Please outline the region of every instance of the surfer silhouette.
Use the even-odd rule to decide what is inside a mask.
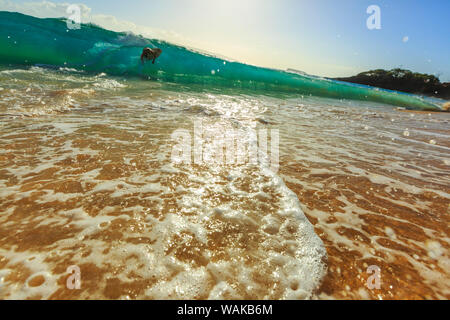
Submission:
[[[161,55],[162,51],[161,49],[157,48],[152,49],[147,47],[145,48],[144,48],[142,53],[141,56],[141,60],[143,65],[146,59],[147,60],[152,60],[153,65],[154,64],[156,59]]]

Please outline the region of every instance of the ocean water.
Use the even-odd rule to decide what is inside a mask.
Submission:
[[[449,210],[450,206],[450,114],[430,112],[440,109],[441,101],[384,90],[347,84],[227,61],[171,44],[85,25],[79,30],[67,30],[64,20],[40,19],[0,11],[0,299],[403,299],[450,298]],[[156,45],[164,50],[156,64],[140,65],[139,56],[145,45]],[[380,269],[381,284],[379,288],[369,286],[371,265]],[[80,271],[80,289],[72,290],[68,282],[74,268]],[[176,161],[181,145],[186,152],[184,162]]]

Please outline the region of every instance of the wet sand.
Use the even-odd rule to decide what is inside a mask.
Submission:
[[[324,242],[328,253],[328,273],[317,292],[318,298],[349,299],[446,299],[450,297],[449,250],[450,202],[448,197],[450,189],[449,156],[449,126],[431,129],[429,123],[435,121],[445,121],[441,114],[422,113],[408,114],[408,118],[397,117],[394,112],[369,112],[362,116],[350,110],[337,113],[346,117],[346,125],[362,128],[358,135],[343,135],[337,139],[334,133],[343,129],[334,129],[332,122],[322,121],[319,129],[313,121],[308,123],[309,128],[295,135],[290,154],[295,154],[294,148],[302,151],[295,160],[286,156],[281,163],[281,175],[287,182],[287,186],[296,193],[309,220],[314,224],[316,232]],[[366,282],[372,273],[367,272],[368,266],[378,266],[381,271],[381,289],[369,289]],[[444,156],[438,161],[430,151],[437,145],[445,147]],[[312,143],[323,145],[330,143],[330,149],[322,148],[316,149]],[[429,135],[439,134],[439,143]],[[321,130],[322,134],[316,135]]]
[[[258,97],[179,93],[155,90],[150,95],[139,92],[124,99],[110,94],[69,90],[54,96],[69,109],[11,118],[11,110],[3,110],[0,137],[0,299],[214,299],[450,299],[449,251],[450,167],[449,113],[407,113],[381,108],[334,105],[333,101],[323,101]],[[172,165],[170,155],[173,145],[171,134],[179,128],[192,132],[194,120],[202,119],[217,136],[226,128],[250,126],[280,130],[280,170],[275,174],[268,174],[258,166],[206,165]],[[67,267],[75,265],[81,269],[82,290],[69,290]],[[368,289],[368,266],[380,267],[381,289]],[[302,220],[296,205],[303,211],[309,222]]]

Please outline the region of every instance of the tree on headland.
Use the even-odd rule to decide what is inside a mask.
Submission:
[[[413,71],[397,68],[390,70],[377,69],[360,73],[356,76],[344,78],[337,78],[336,80],[362,84],[387,89],[425,95],[437,97],[445,99],[450,99],[450,83],[441,83],[438,77],[433,75],[411,72]]]

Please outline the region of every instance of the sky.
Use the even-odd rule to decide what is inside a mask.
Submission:
[[[82,0],[74,2],[81,5],[84,22],[92,22],[116,31],[129,31],[202,50],[242,62],[265,67],[284,69],[292,68],[316,75],[331,77],[349,76],[372,69],[406,68],[416,72],[435,74],[443,81],[450,81],[450,0],[226,0],[130,0],[124,1]],[[16,11],[40,17],[56,17],[67,16],[65,9],[70,2],[66,0],[40,1],[0,0],[0,10]],[[368,30],[367,19],[372,15],[367,13],[369,5],[377,5],[380,9],[380,29]]]

